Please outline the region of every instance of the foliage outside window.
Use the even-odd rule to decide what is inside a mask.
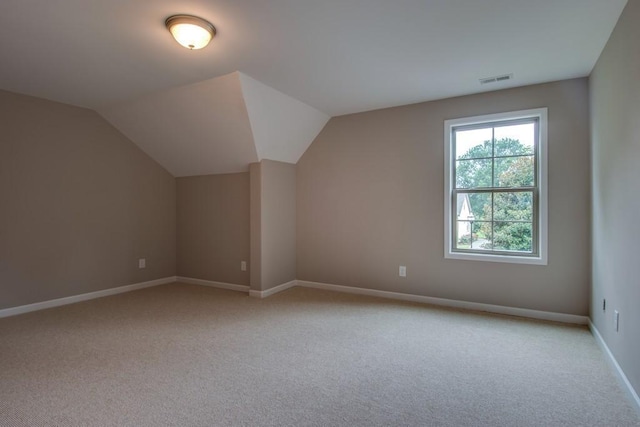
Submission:
[[[445,257],[452,258],[540,264],[546,264],[546,109],[538,109],[517,112],[445,121],[445,173]]]

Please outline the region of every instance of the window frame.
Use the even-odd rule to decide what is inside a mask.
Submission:
[[[444,195],[444,240],[445,244],[444,257],[450,259],[497,262],[542,265],[547,265],[548,261],[548,187],[547,182],[548,166],[547,143],[547,122],[548,108],[532,109],[444,120],[444,142],[445,146],[444,161],[445,170]],[[526,253],[519,254],[515,253],[480,251],[466,251],[454,250],[454,240],[453,235],[456,231],[456,222],[452,216],[456,209],[457,193],[467,191],[455,188],[455,156],[453,132],[455,128],[465,126],[476,126],[481,127],[503,122],[507,122],[528,119],[537,119],[538,125],[538,140],[534,143],[536,159],[534,172],[536,184],[534,192],[534,210],[532,225],[532,240],[537,247],[537,253],[532,254]],[[489,195],[496,191],[489,189]]]

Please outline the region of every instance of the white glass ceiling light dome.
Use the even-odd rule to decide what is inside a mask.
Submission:
[[[174,15],[166,19],[165,24],[167,28],[171,33],[178,43],[187,48],[192,50],[204,48],[216,34],[216,29],[211,23],[199,17],[188,15]]]

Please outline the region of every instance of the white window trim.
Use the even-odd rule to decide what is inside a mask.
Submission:
[[[548,169],[547,138],[547,108],[533,109],[446,120],[444,124],[445,146],[444,163],[445,167],[444,192],[444,216],[445,220],[444,235],[445,246],[444,251],[444,257],[450,259],[541,265],[548,265],[548,185],[547,181]],[[478,253],[462,253],[453,251],[451,213],[452,204],[451,200],[453,172],[451,156],[452,140],[452,129],[457,126],[479,124],[506,120],[521,119],[525,118],[539,118],[539,126],[538,174],[537,178],[539,195],[538,204],[538,235],[539,249],[538,256],[511,256],[502,254]]]

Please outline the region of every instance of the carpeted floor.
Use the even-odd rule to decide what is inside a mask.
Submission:
[[[242,293],[188,285],[172,284],[0,320],[0,426],[476,426],[640,426],[638,415],[629,404],[587,328],[445,309],[415,304],[301,288],[295,288],[260,301]]]

